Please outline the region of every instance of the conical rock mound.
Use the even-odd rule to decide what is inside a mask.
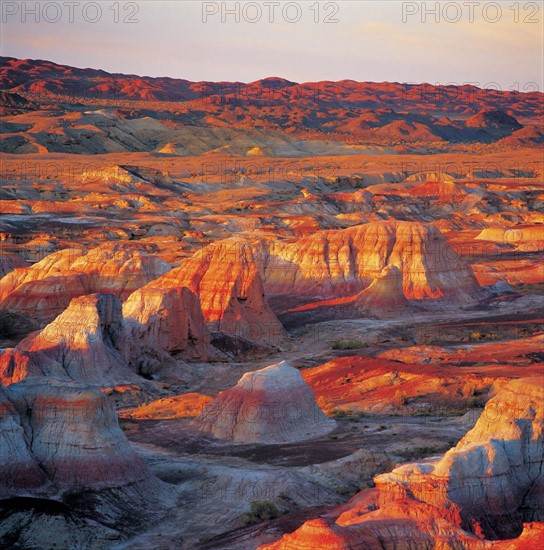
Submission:
[[[116,297],[110,294],[92,294],[72,299],[67,309],[42,330],[28,336],[15,349],[16,354],[0,356],[0,372],[7,372],[2,368],[4,361],[14,363],[11,374],[13,381],[19,380],[30,374],[36,374],[36,370],[46,376],[56,376],[96,385],[106,385],[135,382],[139,380],[136,374],[128,368],[127,345],[126,331],[123,325],[121,303]],[[23,368],[27,373],[17,372]],[[12,383],[6,378],[3,383]]]
[[[314,394],[297,369],[283,362],[244,375],[236,386],[221,393],[193,422],[193,426],[203,432],[216,438],[241,444],[252,443],[270,444],[297,441],[321,436],[331,431],[335,426],[335,422],[327,417],[317,405]]]
[[[387,265],[382,271],[379,277],[374,280],[369,286],[359,294],[354,304],[361,312],[379,317],[387,317],[406,312],[408,308],[409,303],[404,294],[403,289],[403,280],[402,273],[398,267],[391,265]]]
[[[2,412],[0,440],[0,498],[8,498],[39,490],[40,494],[54,494],[68,490],[77,490],[93,488],[119,487],[151,478],[144,463],[131,448],[119,425],[113,407],[104,393],[76,382],[49,378],[32,378],[0,390],[0,408]]]

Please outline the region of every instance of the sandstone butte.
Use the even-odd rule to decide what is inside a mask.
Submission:
[[[161,292],[187,287],[199,297],[204,318],[211,332],[222,332],[260,343],[280,343],[286,334],[273,311],[294,304],[358,294],[371,286],[366,293],[359,296],[359,305],[364,312],[366,307],[383,310],[405,307],[406,299],[423,300],[442,299],[456,303],[469,303],[481,296],[481,290],[469,265],[451,249],[444,237],[436,227],[413,222],[388,221],[367,224],[343,230],[320,231],[313,235],[290,243],[266,239],[229,238],[203,248],[181,264],[136,292],[139,300],[148,295],[159,301]]]
[[[78,296],[94,293],[111,293],[123,300],[133,291],[166,272],[171,266],[152,255],[127,245],[107,243],[86,253],[80,249],[65,249],[51,254],[30,267],[14,269],[0,280],[0,308],[34,315],[46,321],[52,320],[67,307],[71,299]]]
[[[210,435],[218,439],[230,441],[238,444],[259,443],[264,444],[292,442],[322,436],[335,428],[335,421],[326,417],[317,404],[313,393],[298,370],[283,361],[260,370],[244,374],[236,386],[222,392],[190,424],[202,433]]]
[[[188,287],[160,288],[151,283],[131,294],[123,305],[123,315],[130,344],[129,349],[129,361],[139,370],[147,363],[164,357],[165,352],[193,360],[211,360],[218,354],[211,346],[211,336],[206,326],[199,299]]]
[[[210,245],[199,251],[176,268],[142,288],[138,294],[144,295],[151,292],[158,296],[173,289],[180,289],[185,287],[199,297],[203,315],[210,332],[221,332],[237,337],[264,344],[281,342],[286,336],[285,330],[268,305],[252,247],[245,240],[233,238]]]
[[[148,482],[152,479],[143,462],[131,448],[117,421],[117,417],[109,400],[102,392],[90,388],[80,383],[52,378],[32,378],[0,390],[0,497],[4,499],[22,496],[58,497],[67,492],[85,489],[101,489],[126,486],[141,482]]]
[[[261,268],[264,272],[264,286],[268,296],[291,296],[302,295],[312,299],[334,298],[360,292],[381,275],[383,269],[389,265],[397,267],[402,272],[402,289],[406,298],[418,300],[442,298],[460,303],[471,302],[480,295],[481,290],[469,265],[450,247],[442,233],[434,226],[415,222],[395,221],[385,221],[365,224],[341,230],[324,230],[290,243],[274,241],[268,243],[268,249],[263,251]]]
[[[355,307],[363,313],[384,317],[395,316],[407,312],[409,303],[404,294],[402,273],[398,267],[391,265],[387,265],[382,271],[378,277],[364,290],[357,296],[354,303]]]
[[[494,242],[514,246],[516,250],[528,252],[536,252],[544,250],[544,230],[541,224],[533,226],[528,226],[511,229],[492,227],[483,229],[476,238],[478,240]]]
[[[71,301],[69,307],[43,329],[28,336],[14,349],[5,349],[0,356],[0,381],[6,385],[34,375],[53,376],[66,378],[90,384],[107,385],[114,383],[129,383],[139,380],[135,373],[128,368],[127,353],[127,340],[122,320],[121,302],[112,294],[91,294],[75,298]]]
[[[209,337],[201,326],[198,301],[209,332],[221,332],[262,344],[280,344],[287,335],[267,301],[269,297],[280,311],[282,306],[358,294],[371,286],[358,300],[363,312],[382,296],[389,295],[389,307],[402,305],[406,299],[420,300],[440,298],[457,303],[467,303],[477,299],[481,291],[469,265],[450,248],[445,238],[436,227],[413,222],[388,221],[371,223],[342,230],[321,231],[293,242],[274,241],[267,239],[248,240],[236,237],[208,245],[171,271],[164,262],[139,251],[119,245],[104,245],[85,254],[79,250],[65,250],[53,254],[29,268],[16,269],[0,281],[0,307],[32,314],[50,320],[66,308],[73,297],[94,292],[108,292],[127,300],[124,309],[126,317],[133,320],[131,333],[146,343],[172,351],[190,349],[194,358],[202,358],[209,354]]]
[[[74,298],[66,310],[43,329],[29,335],[14,348],[0,350],[0,383],[4,385],[12,384],[29,376],[57,376],[104,387],[121,384],[142,383],[142,378],[136,374],[143,365],[169,359],[169,352],[176,352],[179,357],[194,357],[199,354],[205,355],[211,347],[209,335],[203,321],[197,298],[186,288],[161,296],[159,302],[151,300],[143,305],[138,296],[125,304],[129,317],[124,321],[121,303],[113,294],[91,294]],[[171,335],[169,329],[174,331],[170,346],[166,345]],[[171,302],[164,301],[174,295]],[[134,317],[129,316],[134,309]]]
[[[336,549],[387,548],[439,548],[444,550],[503,549],[525,549],[540,548],[544,540],[542,524],[534,524],[543,520],[541,504],[544,495],[543,456],[544,391],[541,377],[518,379],[509,383],[488,403],[476,424],[457,445],[441,457],[417,464],[407,464],[374,478],[376,487],[361,492],[347,503],[321,518],[307,522],[292,534],[284,535],[279,541],[261,546],[263,550],[326,548]]]

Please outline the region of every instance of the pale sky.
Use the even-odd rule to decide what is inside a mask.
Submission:
[[[208,2],[184,0],[119,2],[110,1],[90,2],[83,0],[67,5],[65,0],[41,2],[40,21],[31,11],[37,2],[1,0],[2,8],[0,52],[5,56],[49,60],[78,67],[90,67],[115,72],[198,80],[251,82],[269,76],[279,76],[298,82],[351,79],[361,81],[427,82],[433,84],[456,84],[473,83],[481,87],[515,88],[524,91],[544,88],[544,24],[543,2],[461,2],[442,1],[437,16],[424,10],[432,10],[437,2],[405,2],[393,0],[309,1],[286,2],[246,1]],[[239,22],[228,10],[236,9],[238,3]]]

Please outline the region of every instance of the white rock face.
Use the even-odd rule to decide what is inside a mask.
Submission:
[[[214,356],[211,347],[211,337],[206,327],[199,300],[195,294],[185,287],[168,289],[156,288],[151,284],[133,292],[123,306],[123,313],[130,342],[130,359],[132,364],[137,364],[142,355],[142,349],[160,351],[177,354],[185,359],[198,359],[205,360]]]
[[[389,502],[392,496],[406,498],[411,496],[438,509],[451,521],[468,531],[487,538],[514,538],[525,522],[544,520],[540,504],[544,496],[544,479],[542,474],[544,462],[544,392],[541,378],[528,378],[509,382],[494,398],[489,401],[477,423],[454,448],[450,450],[440,459],[426,463],[404,465],[387,474],[378,475],[375,480],[384,503]]]
[[[113,294],[122,300],[129,296],[133,291],[167,272],[171,266],[154,256],[136,248],[113,243],[106,243],[86,253],[79,249],[65,249],[51,254],[32,266],[13,270],[0,281],[0,308],[38,317],[49,322],[64,311],[73,298],[93,293]]]
[[[226,440],[241,444],[252,443],[268,444],[289,442],[308,439],[321,436],[331,431],[335,426],[334,420],[328,418],[317,405],[314,394],[297,370],[283,360],[281,363],[267,367],[258,371],[247,373],[242,377],[236,386],[223,392],[193,421],[193,425],[201,431],[219,439]]]
[[[46,476],[32,456],[24,440],[25,434],[18,414],[1,385],[0,386],[0,498],[11,495],[11,493],[23,489],[35,488],[43,484],[46,480]]]
[[[41,331],[31,334],[17,346],[18,357],[13,358],[17,366],[13,371],[11,380],[1,374],[6,370],[0,368],[0,380],[7,384],[38,373],[48,376],[65,377],[89,384],[108,385],[115,383],[130,383],[138,380],[137,376],[128,368],[127,345],[126,333],[123,325],[121,303],[113,294],[91,294],[73,299],[67,309]],[[8,360],[1,357],[0,367]],[[28,363],[22,360],[29,357]]]
[[[117,421],[117,417],[105,394],[78,383],[60,379],[30,378],[0,391],[0,499],[29,494],[55,495],[68,490],[79,490],[89,488],[121,487],[150,477],[144,464],[131,448]]]
[[[308,521],[294,533],[285,535],[277,542],[260,546],[260,550],[291,550],[299,548],[371,549],[378,548],[416,550],[426,549],[455,550],[530,550],[543,547],[544,538],[542,505],[544,494],[544,443],[543,439],[544,395],[541,376],[510,381],[487,404],[477,423],[457,445],[440,458],[420,463],[405,464],[388,473],[374,476],[376,488],[363,491],[324,519]]]

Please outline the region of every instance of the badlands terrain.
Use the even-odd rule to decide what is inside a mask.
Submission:
[[[0,547],[23,549],[298,549],[517,550],[543,547],[544,541],[542,286],[544,145],[544,95],[450,86],[344,82],[295,83],[276,77],[253,82],[198,82],[117,74],[58,65],[47,61],[0,58]]]

